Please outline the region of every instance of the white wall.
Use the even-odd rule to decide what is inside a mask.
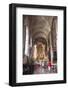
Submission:
[[[55,89],[55,90],[59,89],[60,90],[64,90],[65,89],[66,90],[68,88],[68,84],[62,84],[52,85],[48,85],[34,86],[20,87],[13,87],[15,88],[8,86],[8,79],[9,75],[8,77],[9,63],[9,4],[12,3],[18,3],[33,4],[37,4],[48,5],[52,5],[67,6],[68,8],[67,2],[68,4],[68,0],[0,0],[0,90],[6,90],[4,89],[12,90],[13,88],[13,90],[17,89],[18,90],[23,90],[21,89],[25,90],[23,89],[28,90],[26,89],[35,90],[35,89],[42,90],[40,89],[44,90],[48,89],[46,90],[51,90]],[[67,12],[68,14],[68,11]],[[68,22],[68,19],[67,20]],[[68,31],[67,32],[68,34]],[[68,39],[68,36],[67,37]],[[68,48],[67,49],[68,51]],[[67,63],[68,65],[68,62]],[[68,69],[68,66],[67,67]]]

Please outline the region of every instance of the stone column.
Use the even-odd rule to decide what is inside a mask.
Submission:
[[[52,44],[51,33],[51,31],[49,37],[50,35],[50,48],[51,60],[52,65],[53,63],[53,53]]]

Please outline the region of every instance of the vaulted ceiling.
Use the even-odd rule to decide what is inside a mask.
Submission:
[[[28,18],[30,23],[29,27],[30,26],[31,33],[32,31],[32,36],[34,39],[40,37],[46,38],[51,29],[52,24],[53,16],[29,16],[29,18]]]
[[[39,16],[35,15],[37,16],[33,15],[24,15],[24,24],[29,26],[29,30],[31,37],[32,35],[33,40],[36,40],[38,38],[42,38],[47,39],[48,35],[52,28],[52,25],[55,26],[53,23],[53,20],[55,23],[55,20],[56,16]]]

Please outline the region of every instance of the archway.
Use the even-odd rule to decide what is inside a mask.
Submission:
[[[42,38],[38,38],[34,39],[33,44],[33,56],[34,60],[39,61],[39,60],[43,61],[47,61],[49,59],[46,59],[47,55],[47,44],[46,39],[45,39],[41,37]]]

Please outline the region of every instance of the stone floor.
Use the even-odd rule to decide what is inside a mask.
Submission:
[[[34,68],[34,74],[44,74],[53,73],[57,73],[57,66],[56,65],[50,66],[52,67],[44,66],[44,67],[41,65],[35,65]]]
[[[49,62],[34,62],[34,64],[33,65],[29,65],[27,64],[23,65],[23,73],[24,75],[35,74],[46,74],[57,73],[57,64],[51,64],[50,66]]]

